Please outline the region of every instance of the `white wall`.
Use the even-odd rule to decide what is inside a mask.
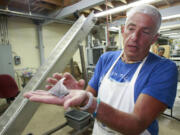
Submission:
[[[70,27],[70,25],[60,24],[54,23],[53,23],[43,26],[43,42],[45,47],[44,50],[45,54],[45,58],[47,58],[49,55],[51,51],[56,45],[59,41],[64,35],[68,30]]]
[[[39,59],[38,49],[36,47],[37,44],[36,31],[35,25],[30,20],[19,18],[9,18],[8,23],[8,28],[9,40],[12,47],[13,54],[21,57],[21,64],[17,66],[14,66],[15,69],[18,69],[28,67],[32,67],[37,68],[39,65],[40,64]]]
[[[22,69],[36,71],[33,69],[37,69],[40,65],[40,62],[39,51],[37,47],[38,44],[37,35],[36,25],[30,19],[14,17],[10,17],[8,20],[8,28],[9,40],[12,47],[13,56],[17,55],[21,57],[21,64],[19,65],[14,65],[14,67],[15,71],[19,74],[21,74],[22,70]],[[45,25],[42,30],[43,34],[43,38],[44,48],[45,58],[47,58],[52,50],[58,42],[68,30],[71,26],[71,25],[62,24],[56,23],[50,23],[52,24]],[[74,56],[73,59],[79,63],[80,63],[79,51],[77,51]]]

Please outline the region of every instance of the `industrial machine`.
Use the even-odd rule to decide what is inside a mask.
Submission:
[[[117,48],[116,43],[114,39],[117,34],[119,34],[119,31],[114,32],[109,30],[109,38],[107,35],[107,30],[106,26],[100,25],[101,26],[96,26],[92,29],[87,38],[86,45],[87,63],[86,69],[88,80],[91,78],[94,72],[95,66],[97,63],[100,57],[104,52],[108,51],[112,51],[117,50],[118,46]]]

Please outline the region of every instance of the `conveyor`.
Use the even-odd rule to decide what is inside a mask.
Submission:
[[[0,135],[20,135],[36,111],[40,104],[38,103],[34,103],[29,101],[23,97],[23,93],[24,93],[31,90],[44,89],[45,84],[46,84],[45,80],[48,76],[52,76],[53,73],[58,72],[63,72],[63,71],[78,48],[79,43],[83,41],[95,24],[96,20],[96,18],[94,18],[94,13],[91,13],[87,18],[83,16],[82,16],[78,19],[64,36],[58,43],[51,53],[47,60],[44,63],[38,70],[37,72],[21,92],[16,99],[9,107],[0,118]]]

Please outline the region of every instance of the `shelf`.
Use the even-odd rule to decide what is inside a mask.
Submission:
[[[180,57],[171,57],[170,60],[176,61],[180,61]]]
[[[88,65],[87,68],[92,69],[94,69],[96,67],[92,65]]]

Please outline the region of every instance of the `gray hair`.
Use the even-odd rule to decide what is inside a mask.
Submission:
[[[136,13],[141,13],[146,14],[150,16],[151,16],[151,17],[156,24],[156,32],[159,30],[161,23],[162,18],[160,13],[157,8],[151,5],[144,4],[136,7],[131,8],[127,13],[127,17],[125,25],[129,19],[130,18]]]

